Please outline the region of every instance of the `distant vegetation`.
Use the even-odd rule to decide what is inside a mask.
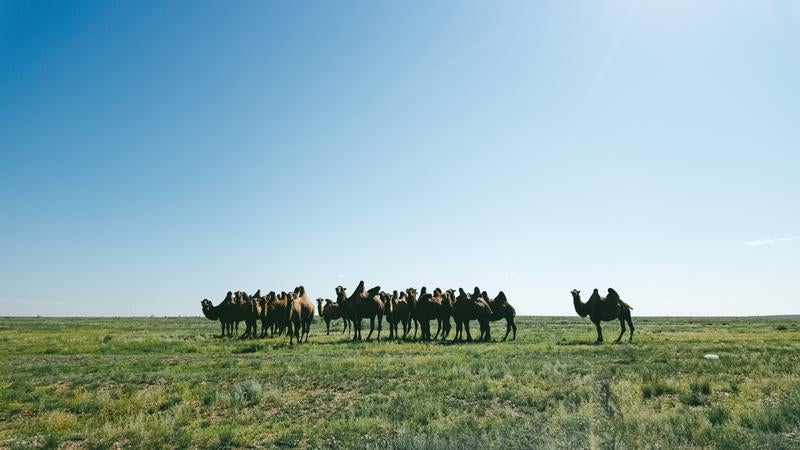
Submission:
[[[308,345],[289,347],[287,336],[244,341],[217,338],[219,325],[201,318],[0,318],[0,448],[225,447],[422,448],[511,448],[516,447],[639,448],[643,447],[800,448],[800,321],[790,318],[766,319],[638,318],[634,343],[590,345],[597,337],[588,319],[517,317],[517,341],[465,344],[373,341],[353,344],[341,332],[342,320],[331,323],[331,335],[325,335],[325,325],[315,317]],[[719,361],[704,361],[706,352],[720,355]]]

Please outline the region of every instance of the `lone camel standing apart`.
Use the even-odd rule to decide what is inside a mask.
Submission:
[[[630,336],[629,340],[632,341],[634,331],[634,327],[632,323],[631,314],[632,307],[622,300],[614,289],[608,288],[608,297],[601,297],[596,288],[587,302],[583,303],[580,298],[580,290],[571,290],[575,311],[582,317],[589,316],[591,321],[595,324],[597,332],[597,339],[595,343],[599,344],[603,342],[603,338],[601,326],[601,321],[608,321],[619,320],[621,327],[621,333],[615,342],[619,343],[626,330],[625,324],[626,320],[630,328]]]

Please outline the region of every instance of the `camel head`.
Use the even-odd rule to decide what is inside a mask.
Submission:
[[[587,305],[581,301],[580,296],[580,291],[575,289],[574,288],[571,292],[573,298],[573,302],[574,308],[577,314],[581,317],[586,317],[589,313],[589,309]]]
[[[217,320],[219,317],[219,311],[215,310],[211,301],[205,298],[201,303],[203,315],[210,320]]]
[[[320,316],[322,316],[323,310],[322,304],[323,300],[322,298],[317,298],[316,301],[318,305],[318,312]]]
[[[341,303],[347,300],[346,288],[342,287],[343,286],[338,286],[336,289],[336,301],[337,303]]]

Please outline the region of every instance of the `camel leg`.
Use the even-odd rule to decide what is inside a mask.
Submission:
[[[508,318],[506,321],[506,324],[507,326],[505,335],[502,341],[505,342],[511,330],[511,322]]]
[[[511,321],[512,331],[513,332],[512,337],[512,341],[516,339],[517,325],[516,327],[515,321],[512,317]]]
[[[307,321],[305,328],[305,342],[308,342],[309,335],[310,331],[310,327],[312,322],[310,319],[309,321]]]
[[[326,318],[325,320],[326,324],[326,335],[329,335],[330,333],[330,320]]]
[[[626,332],[625,321],[623,317],[620,317],[619,322],[620,320],[621,330],[620,334],[618,337],[615,341],[615,343],[619,343],[622,337],[625,333]]]
[[[603,342],[602,330],[601,327],[600,322],[595,322],[597,334],[597,339],[595,343],[598,344]]]
[[[375,326],[375,319],[374,317],[370,317],[370,331],[366,339],[368,341],[370,340],[374,330]]]
[[[464,327],[466,332],[467,338],[467,342],[472,342],[472,339],[469,326],[469,321],[464,321]]]
[[[628,312],[626,319],[630,329],[630,336],[629,341],[631,341],[633,340],[634,328],[630,314],[630,312]]]
[[[382,326],[383,317],[384,316],[380,315],[378,317],[378,327],[377,340],[380,341]]]
[[[417,338],[417,334],[418,326],[419,324],[417,319],[414,319],[414,332],[413,339],[416,340]]]
[[[437,330],[433,338],[433,340],[437,340],[441,331],[442,322],[441,319],[437,319]]]

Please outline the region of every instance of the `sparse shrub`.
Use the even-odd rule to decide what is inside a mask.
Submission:
[[[711,389],[710,385],[708,381],[704,381],[702,382],[696,382],[691,384],[690,387],[691,391],[705,395],[711,395]]]
[[[728,410],[724,406],[718,405],[709,409],[707,416],[711,424],[715,426],[719,426],[724,424],[729,420],[730,414]]]
[[[675,394],[679,391],[673,386],[664,382],[658,381],[653,381],[655,382],[647,383],[642,385],[642,393],[644,398],[658,397],[664,395]]]
[[[263,393],[263,387],[257,380],[245,380],[233,386],[234,398],[243,400],[247,405],[254,405],[258,403]]]
[[[699,406],[703,405],[707,403],[707,398],[699,392],[693,390],[685,395],[681,396],[681,402],[689,406]]]

